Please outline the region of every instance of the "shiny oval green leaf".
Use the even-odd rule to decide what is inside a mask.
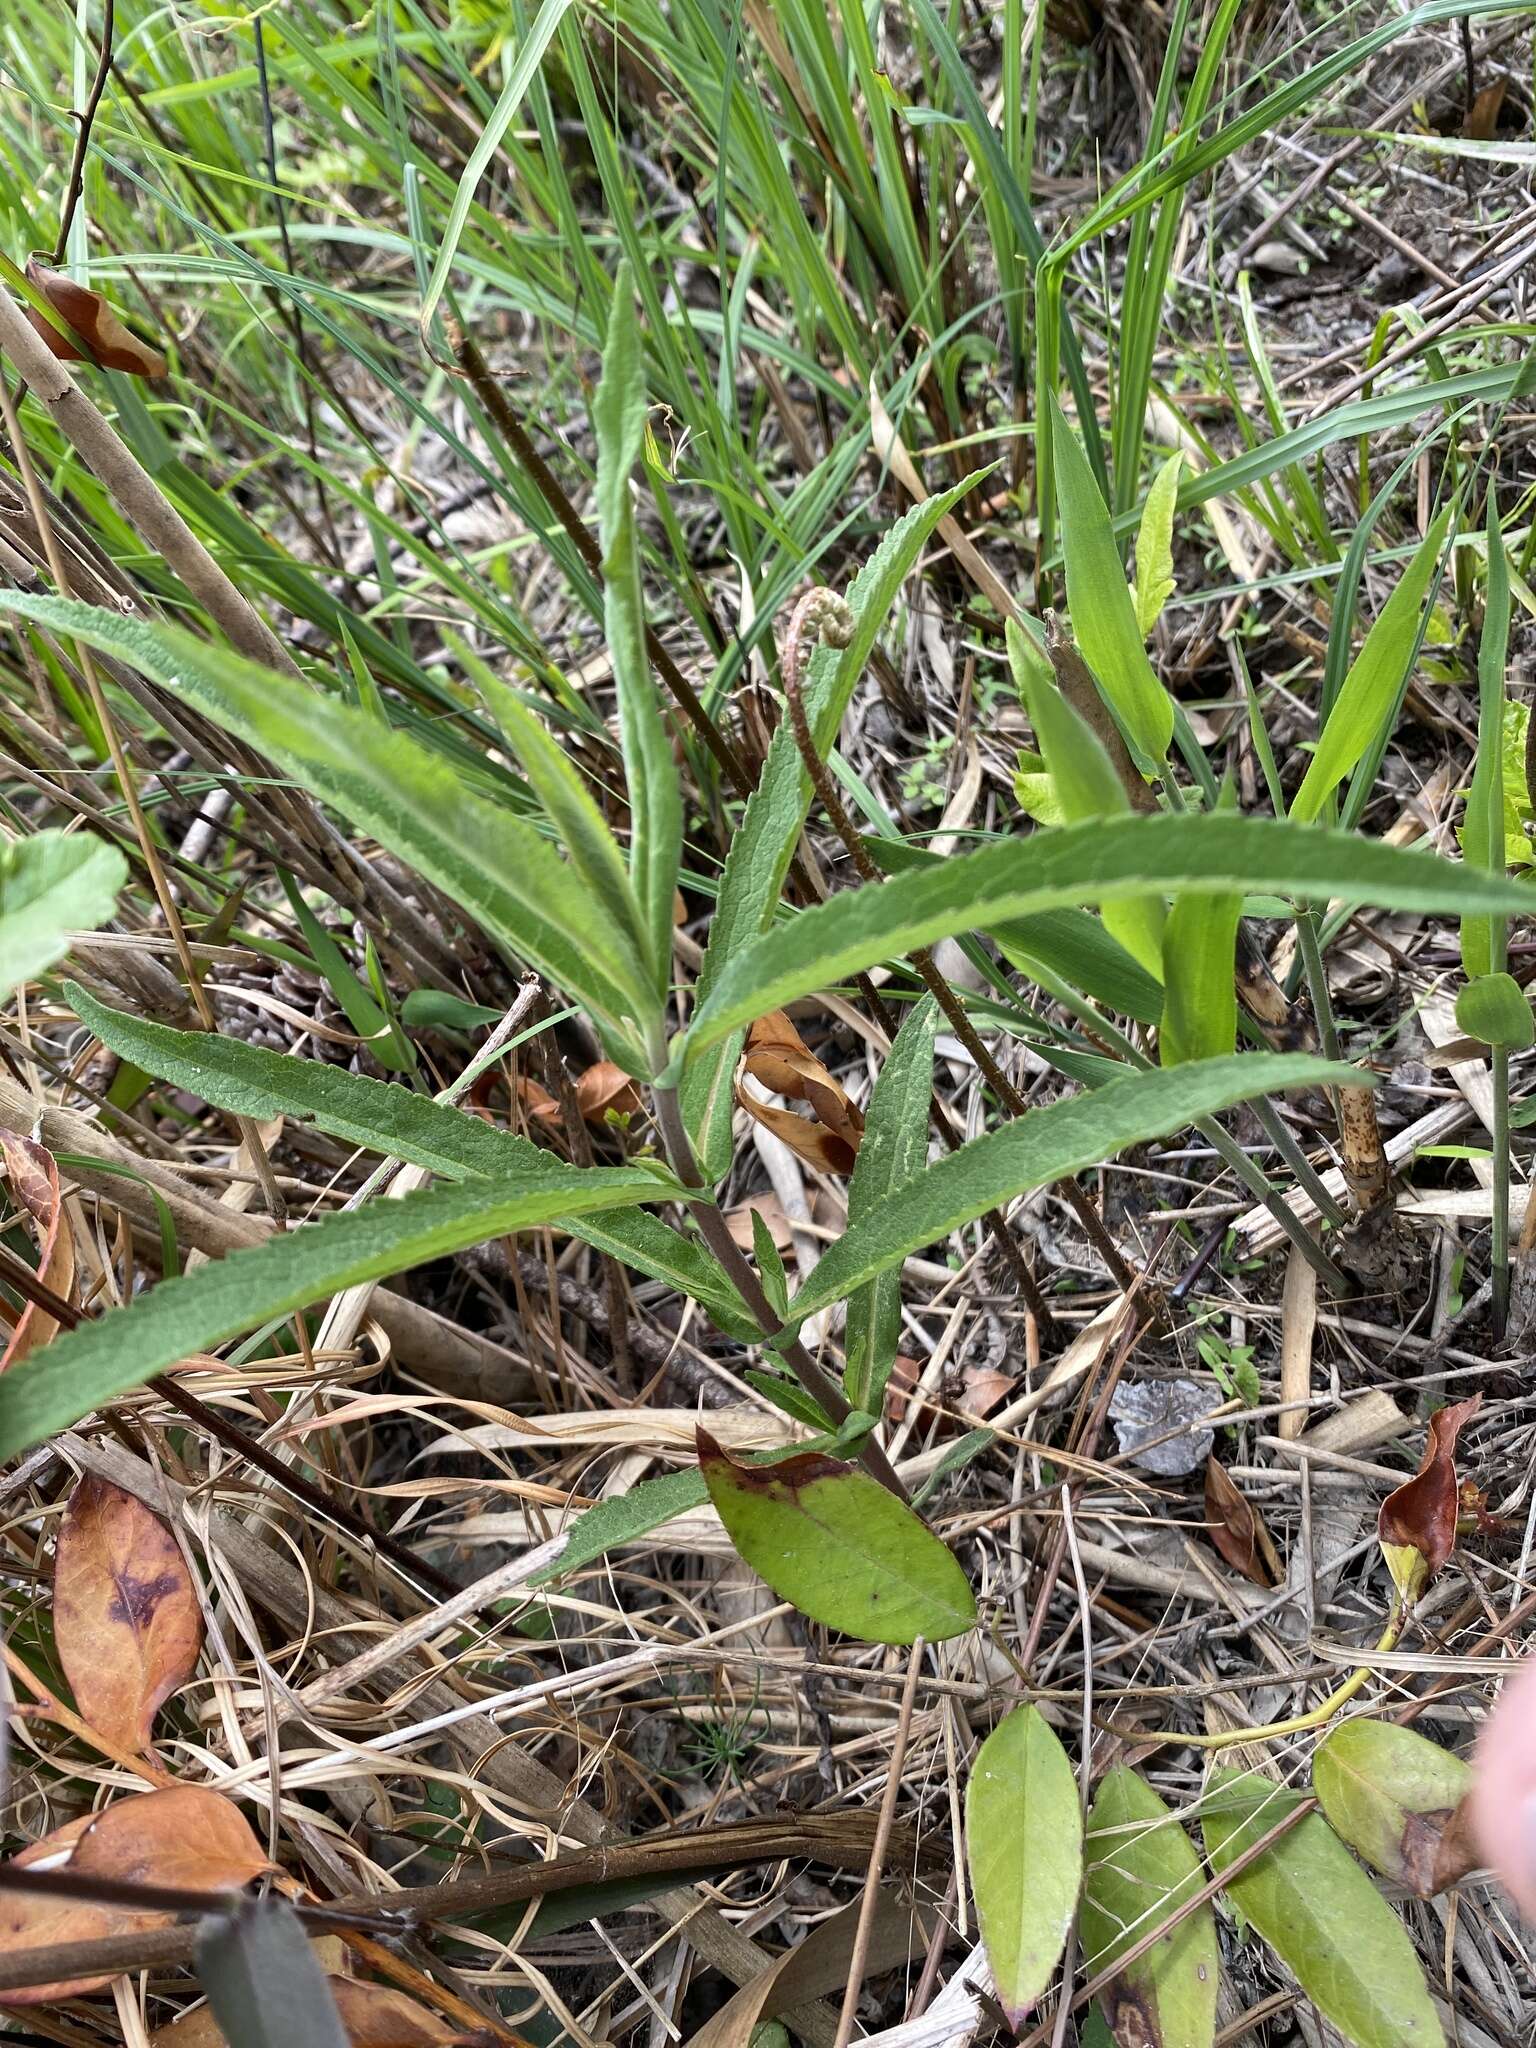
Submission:
[[[1463,1822],[1463,1803],[1472,1789],[1473,1769],[1458,1757],[1405,1726],[1359,1718],[1337,1727],[1315,1751],[1312,1770],[1313,1788],[1333,1829],[1376,1871],[1426,1898],[1456,1881],[1479,1861]]]
[[[868,1642],[909,1643],[919,1636],[938,1641],[964,1632],[975,1620],[975,1600],[964,1573],[949,1549],[903,1502],[863,1471],[815,1452],[802,1453],[771,1465],[739,1465],[701,1427],[698,1432],[699,1461],[710,1497],[736,1550],[776,1593],[812,1619]]]
[[[1444,2037],[1412,1943],[1399,1919],[1320,1813],[1310,1812],[1225,1887],[1233,1903],[1294,1974],[1307,1997],[1355,2048],[1438,2048]],[[1228,1770],[1215,1773],[1203,1807],[1203,1832],[1212,1873],[1219,1876],[1293,1809],[1300,1796],[1267,1777]]]
[[[1074,1772],[1058,1738],[1037,1708],[1027,1704],[1010,1712],[980,1747],[967,1787],[965,1813],[968,1862],[979,1924],[999,1999],[1015,2026],[1046,1988],[1062,1952],[1077,1903],[1083,1865],[1082,1815]]]
[[[1455,1006],[1456,1023],[1463,1034],[1489,1045],[1510,1050],[1527,1050],[1536,1040],[1536,1025],[1529,998],[1508,972],[1487,973],[1467,983],[1459,994]]]
[[[1174,1813],[1142,1777],[1120,1766],[1104,1777],[1089,1816],[1080,1929],[1085,1970],[1090,1977],[1100,1973],[1200,1890],[1203,1880],[1203,1865]],[[1197,1908],[1122,1971],[1099,1996],[1105,2019],[1119,2048],[1208,2048],[1214,2037],[1218,1980],[1218,1948],[1214,1913],[1208,1905]]]

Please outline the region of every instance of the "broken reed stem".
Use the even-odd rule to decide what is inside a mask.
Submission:
[[[875,867],[818,752],[809,725],[800,688],[799,640],[808,626],[838,646],[837,633],[846,632],[834,607],[846,614],[847,606],[830,591],[817,589],[801,599],[791,617],[782,667],[787,703],[796,744],[820,802],[865,884],[880,884],[884,879]],[[1004,1072],[975,1029],[964,1006],[937,967],[931,950],[920,946],[906,957],[943,1013],[952,1030],[1011,1117],[1027,1115],[1029,1105]],[[1074,1180],[1062,1179],[1051,1190],[1067,1201],[1119,1288],[1130,1289],[1136,1276],[1109,1234],[1095,1205]],[[1032,1313],[1050,1323],[1049,1313],[1032,1275],[1025,1299]]]

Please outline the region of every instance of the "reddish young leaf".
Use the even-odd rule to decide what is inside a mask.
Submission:
[[[1284,1576],[1272,1539],[1261,1516],[1245,1498],[1214,1456],[1207,1459],[1205,1478],[1205,1516],[1213,1546],[1230,1565],[1254,1583],[1268,1590],[1278,1585]]]
[[[1536,1657],[1528,1656],[1505,1682],[1492,1714],[1484,1724],[1474,1756],[1474,1780],[1470,1800],[1472,1829],[1480,1852],[1529,1922],[1536,1924]]]
[[[29,1139],[0,1134],[0,1149],[12,1195],[31,1220],[39,1248],[38,1276],[54,1294],[68,1301],[73,1287],[75,1268],[73,1240],[62,1204],[56,1163],[45,1147]],[[0,1360],[0,1372],[48,1343],[59,1329],[56,1319],[34,1304],[28,1302],[12,1332]]]
[[[578,1108],[586,1121],[600,1126],[606,1124],[610,1115],[627,1118],[639,1113],[643,1105],[640,1094],[632,1078],[613,1061],[599,1061],[586,1069],[578,1079],[575,1091]]]
[[[748,1031],[742,1072],[776,1093],[807,1102],[816,1121],[812,1122],[792,1112],[763,1102],[736,1081],[736,1102],[756,1121],[774,1132],[796,1155],[821,1168],[839,1174],[851,1173],[863,1137],[864,1116],[824,1065],[811,1054],[785,1012],[775,1011],[757,1020]]]
[[[1390,1493],[1380,1507],[1377,1534],[1394,1581],[1403,1600],[1417,1600],[1448,1560],[1454,1545],[1459,1508],[1459,1491],[1453,1453],[1461,1430],[1481,1404],[1481,1393],[1436,1411],[1429,1420],[1429,1438],[1417,1475]]]
[[[57,359],[65,361],[93,361],[104,368],[153,379],[166,375],[166,357],[134,336],[114,309],[98,292],[31,258],[25,267],[28,280],[43,296],[76,340],[72,340],[30,305],[25,308],[27,318]]]
[[[66,1507],[56,1546],[54,1582],[56,1644],[80,1714],[94,1729],[122,1748],[139,1752],[149,1743],[156,1710],[194,1671],[203,1636],[201,1616],[190,1574],[170,1530],[132,1495],[88,1475],[79,1481]]]

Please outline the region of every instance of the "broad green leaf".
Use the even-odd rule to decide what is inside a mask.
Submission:
[[[1478,746],[1471,786],[1467,795],[1462,841],[1465,857],[1479,867],[1496,872],[1505,868],[1506,769],[1503,736],[1506,703],[1505,680],[1511,610],[1509,565],[1498,517],[1495,492],[1489,488],[1486,531],[1487,599],[1478,652],[1479,702]],[[1504,968],[1508,921],[1478,915],[1462,919],[1460,939],[1464,973],[1472,980]],[[1524,759],[1519,763],[1517,790],[1524,788]]]
[[[562,1176],[539,1173],[520,1186],[478,1180],[442,1186],[332,1216],[164,1281],[132,1302],[59,1337],[0,1377],[0,1459],[13,1456],[180,1361],[355,1285],[384,1278],[488,1240],[553,1222],[558,1218],[657,1198],[655,1176],[637,1168],[567,1168]]]
[[[770,1466],[740,1465],[699,1428],[699,1461],[711,1498],[737,1551],[774,1591],[812,1619],[868,1642],[909,1643],[918,1635],[935,1642],[964,1632],[975,1620],[975,1602],[965,1575],[952,1553],[896,1496],[860,1469],[814,1452],[801,1453]]]
[[[1290,818],[1306,824],[1317,817],[1328,797],[1360,760],[1385,723],[1393,717],[1419,637],[1422,612],[1455,507],[1448,505],[1431,527],[1369,631],[1340,689],[1305,775],[1290,808]]]
[[[1172,533],[1183,454],[1177,451],[1160,466],[1146,497],[1135,546],[1135,610],[1138,627],[1144,639],[1149,635],[1175,585],[1172,557]]]
[[[227,2048],[348,2048],[349,2036],[307,1932],[288,1901],[270,1893],[233,1901],[228,1910],[208,1915],[197,1926],[196,1972]]]
[[[670,982],[674,904],[681,854],[683,822],[680,783],[647,654],[640,558],[631,477],[642,450],[647,408],[646,381],[631,269],[626,261],[618,269],[600,380],[591,415],[597,443],[596,503],[603,558],[605,626],[616,687],[628,798],[632,819],[630,880],[649,938],[649,952],[657,997],[664,1002]]]
[[[702,1474],[696,1467],[642,1481],[621,1494],[600,1501],[571,1523],[561,1555],[528,1581],[530,1586],[540,1586],[589,1564],[613,1548],[637,1540],[685,1512],[704,1506],[710,1497]]]
[[[1065,824],[1129,815],[1131,802],[1102,743],[1076,709],[1062,696],[1047,666],[1034,656],[1021,630],[1011,621],[1006,630],[1010,665],[1050,774],[1053,790]],[[1161,978],[1165,908],[1160,896],[1149,895],[1103,905],[1103,925],[1154,979]]]
[[[71,982],[66,987],[74,1012],[103,1043],[136,1066],[220,1108],[261,1121],[280,1115],[312,1123],[334,1137],[453,1179],[481,1177],[497,1183],[570,1173],[566,1163],[522,1137],[395,1084],[380,1082],[316,1060],[304,1060],[222,1036],[181,1031],[107,1008]],[[556,1217],[553,1222],[625,1264],[676,1288],[698,1302],[727,1334],[755,1342],[761,1331],[719,1263],[707,1250],[643,1209],[629,1208],[588,1215]],[[658,1174],[654,1184],[658,1200],[680,1191]]]
[[[582,876],[617,927],[627,932],[638,951],[649,952],[649,939],[620,849],[582,778],[565,751],[521,700],[518,694],[462,643],[452,640],[458,660],[465,667],[565,847],[571,866]]]
[[[1235,942],[1243,905],[1243,894],[1180,894],[1168,914],[1163,947],[1165,1000],[1159,1035],[1159,1058],[1164,1067],[1232,1054],[1236,1041]]]
[[[845,891],[750,940],[723,967],[682,1042],[686,1061],[756,1017],[878,963],[953,934],[1052,909],[1115,901],[1151,891],[1227,893],[1237,875],[1247,887],[1312,901],[1337,896],[1352,902],[1458,915],[1467,910],[1517,911],[1530,900],[1515,884],[1420,850],[1393,847],[1353,834],[1219,812],[1098,820],[996,844],[880,885]]]
[[[967,1856],[979,1925],[1000,2002],[1015,2028],[1044,1990],[1060,1958],[1077,1903],[1083,1868],[1083,1825],[1077,1782],[1061,1742],[1037,1708],[1028,1704],[1012,1710],[982,1743],[967,1783],[965,1809]]]
[[[697,1000],[703,1002],[731,958],[773,923],[813,791],[786,717],[776,729],[760,779],[729,847],[697,987]],[[854,622],[853,638],[844,650],[817,648],[806,666],[803,683],[808,722],[823,758],[835,746],[848,703],[916,560],[940,520],[977,480],[972,477],[910,509],[888,532],[845,593]],[[729,1165],[731,1153],[732,1082],[739,1046],[731,1040],[683,1076],[679,1100],[708,1180],[718,1180]]]
[[[1074,636],[1143,770],[1154,774],[1165,758],[1174,730],[1173,702],[1150,666],[1107,508],[1080,444],[1051,393],[1047,400],[1070,621]]]
[[[400,732],[386,731],[368,714],[164,622],[121,615],[72,601],[0,590],[0,607],[122,659],[254,746],[459,903],[515,959],[527,962],[582,1002],[615,1035],[616,1047],[639,1064],[644,1025],[659,1007],[643,964],[584,883],[534,828],[464,786],[447,763]]]
[[[1444,2038],[1412,1943],[1396,1915],[1320,1813],[1310,1813],[1226,1886],[1227,1896],[1297,1978],[1305,1995],[1355,2048],[1438,2048]],[[1207,1858],[1217,1877],[1296,1806],[1300,1796],[1268,1778],[1228,1769],[1214,1773],[1202,1810]]]
[[[977,1139],[932,1164],[834,1242],[790,1307],[795,1322],[828,1306],[926,1246],[944,1241],[953,1231],[1029,1191],[1113,1158],[1125,1146],[1164,1136],[1248,1098],[1298,1086],[1359,1085],[1367,1078],[1360,1069],[1303,1055],[1253,1054],[1126,1073],[1089,1091],[1036,1110]]]
[[[873,1214],[926,1163],[934,1051],[939,1012],[932,998],[926,998],[908,1014],[877,1079],[869,1101],[863,1138],[848,1189],[848,1218],[850,1226]],[[844,1392],[853,1409],[877,1415],[882,1411],[885,1389],[897,1352],[900,1330],[900,1273],[888,1272],[853,1293],[848,1304],[845,1337]]]
[[[1312,1767],[1313,1788],[1332,1827],[1373,1869],[1424,1898],[1456,1881],[1481,1860],[1470,1839],[1462,1807],[1474,1784],[1472,1767],[1448,1751],[1404,1726],[1363,1718],[1338,1725],[1315,1750]]]
[[[1176,1816],[1144,1779],[1122,1765],[1105,1774],[1089,1816],[1080,1929],[1085,1973],[1097,1976],[1197,1893],[1205,1880],[1201,1862]],[[1214,1914],[1207,1904],[1189,1914],[1100,1993],[1100,2005],[1118,2048],[1208,2048],[1215,2030],[1219,1954]]]
[[[1455,1012],[1457,1025],[1463,1034],[1494,1047],[1522,1051],[1536,1042],[1536,1021],[1533,1017],[1530,999],[1510,974],[1499,972],[1485,974],[1468,982],[1456,998]]]
[[[0,997],[8,997],[13,989],[47,971],[67,952],[72,933],[94,930],[112,916],[118,894],[128,877],[127,863],[117,848],[87,834],[45,830],[0,846]]]

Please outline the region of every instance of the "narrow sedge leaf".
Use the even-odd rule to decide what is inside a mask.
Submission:
[[[1074,707],[1061,695],[1048,668],[1030,658],[1024,635],[1012,621],[1006,629],[1009,659],[1017,687],[1028,711],[1064,822],[1071,825],[1095,818],[1115,818],[1130,814],[1130,800],[1101,741]],[[1102,917],[1106,929],[1154,979],[1161,978],[1165,908],[1160,896],[1151,895],[1103,905]]]
[[[0,607],[122,659],[255,747],[458,902],[513,958],[531,965],[579,1000],[640,1060],[644,1022],[658,1010],[657,999],[627,936],[617,930],[590,890],[534,828],[464,786],[446,761],[398,731],[386,731],[368,714],[168,623],[121,615],[78,602],[0,590]]]
[[[1075,638],[1143,770],[1154,773],[1165,758],[1173,735],[1174,705],[1149,662],[1106,505],[1081,446],[1052,394],[1047,398],[1069,612]]]
[[[1455,914],[1471,909],[1515,912],[1530,901],[1519,885],[1420,850],[1393,847],[1350,832],[1306,828],[1273,819],[1187,813],[1092,821],[998,843],[882,884],[839,893],[748,942],[723,966],[683,1040],[683,1057],[689,1060],[754,1018],[878,963],[953,934],[1052,909],[1113,902],[1154,889],[1229,894],[1235,875],[1248,887],[1309,901],[1339,896],[1355,903]]]
[[[440,1187],[338,1214],[167,1280],[130,1303],[59,1337],[0,1377],[0,1459],[14,1456],[182,1360],[355,1285],[382,1279],[490,1239],[553,1222],[557,1217],[656,1199],[657,1181],[644,1170],[629,1168],[569,1169],[569,1179],[540,1175],[520,1188],[477,1181]]]
[[[1205,1879],[1201,1862],[1176,1816],[1144,1779],[1122,1765],[1105,1774],[1089,1816],[1080,1929],[1085,1972],[1092,1978],[1105,1970],[1199,1892]],[[1198,1907],[1111,1981],[1099,1995],[1101,2008],[1117,2048],[1210,2048],[1215,2029],[1219,1954],[1214,1914],[1209,1904]]]
[[[851,1225],[877,1212],[925,1164],[938,1011],[931,997],[925,997],[908,1015],[879,1074],[870,1098],[862,1143],[848,1189],[848,1218]],[[892,1270],[854,1292],[848,1303],[845,1339],[844,1391],[852,1408],[879,1416],[897,1351],[900,1331],[900,1273]]]
[[[1136,574],[1134,599],[1137,624],[1144,640],[1149,635],[1175,585],[1172,556],[1172,533],[1183,454],[1177,451],[1160,466],[1147,495],[1135,545]]]
[[[1334,789],[1357,765],[1386,722],[1392,720],[1418,639],[1421,616],[1454,509],[1448,505],[1427,533],[1385,605],[1372,624],[1340,690],[1289,814],[1294,821],[1305,823],[1316,819]]]
[[[597,445],[596,501],[603,558],[605,625],[614,674],[632,825],[630,877],[648,935],[652,975],[657,997],[664,1002],[670,981],[674,901],[681,856],[683,821],[680,783],[646,650],[643,591],[631,476],[644,442],[647,400],[642,344],[636,313],[633,276],[626,261],[617,276],[599,386],[592,413]]]
[[[262,1122],[277,1115],[309,1120],[331,1136],[453,1179],[478,1178],[502,1184],[581,1172],[528,1140],[402,1087],[213,1034],[185,1032],[106,1008],[73,982],[65,985],[75,1014],[104,1044],[134,1065],[218,1107]],[[623,1263],[690,1296],[729,1334],[753,1342],[762,1333],[728,1277],[707,1249],[639,1207],[555,1217],[554,1227],[563,1228]],[[659,1172],[654,1182],[658,1200],[682,1192]]]
[[[1536,1043],[1536,1025],[1528,996],[1508,972],[1486,973],[1468,982],[1457,997],[1455,1012],[1457,1024],[1463,1034],[1493,1047],[1521,1051]]]
[[[1129,1072],[1085,1093],[1044,1107],[977,1139],[931,1164],[870,1215],[851,1225],[831,1247],[791,1304],[792,1319],[801,1321],[967,1223],[1033,1189],[1111,1159],[1125,1146],[1162,1136],[1252,1096],[1300,1086],[1361,1085],[1361,1070],[1300,1055],[1250,1054],[1171,1068]]]
[[[1076,1778],[1059,1739],[1036,1707],[1027,1704],[1011,1711],[980,1746],[967,1786],[965,1806],[967,1856],[981,1933],[1001,2004],[1016,2028],[1047,1986],[1061,1955],[1077,1903],[1083,1868],[1083,1825]]]
[[[1244,901],[1241,893],[1205,895],[1180,894],[1169,913],[1163,942],[1165,1001],[1157,1048],[1163,1067],[1232,1054],[1236,1042],[1235,941]]]
[[[66,954],[73,932],[94,930],[109,919],[128,874],[127,863],[118,849],[87,834],[45,830],[0,847],[0,997],[45,972]]]
[[[1438,2048],[1444,2037],[1413,1946],[1399,1919],[1320,1813],[1309,1813],[1225,1887],[1231,1900],[1296,1977],[1305,1995],[1355,2048]],[[1270,1778],[1228,1770],[1215,1773],[1203,1809],[1204,1838],[1212,1873],[1218,1877],[1294,1808],[1300,1796]]]
[[[1406,1727],[1363,1718],[1338,1725],[1315,1750],[1312,1767],[1313,1788],[1332,1827],[1375,1871],[1422,1897],[1428,1898],[1459,1880],[1481,1860],[1471,1840],[1466,1805],[1474,1784],[1473,1768],[1452,1753]]]
[[[1492,488],[1488,492],[1486,536],[1487,596],[1478,653],[1479,701],[1478,751],[1466,804],[1462,843],[1466,859],[1489,872],[1502,872],[1507,864],[1505,848],[1506,797],[1504,740],[1506,671],[1511,612],[1510,573]],[[1461,945],[1463,970],[1471,980],[1503,969],[1508,921],[1480,914],[1462,918]]]
[[[700,1465],[713,1502],[737,1551],[774,1591],[812,1619],[868,1642],[909,1643],[918,1635],[935,1642],[964,1632],[975,1620],[975,1601],[962,1569],[948,1548],[894,1495],[863,1471],[815,1452],[802,1453],[768,1467],[738,1464],[700,1427],[698,1437]]]

